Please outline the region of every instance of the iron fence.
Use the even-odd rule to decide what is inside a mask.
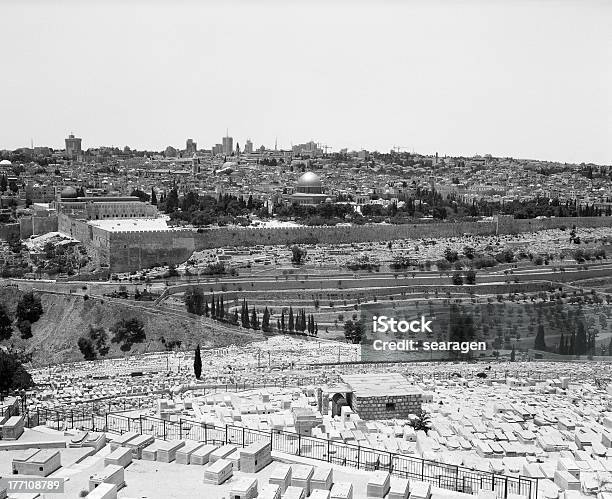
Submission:
[[[477,495],[480,490],[493,491],[498,499],[506,499],[511,494],[522,495],[530,499],[537,499],[538,480],[530,477],[501,475],[490,472],[462,467],[348,443],[342,441],[318,438],[280,430],[259,430],[231,425],[221,427],[185,419],[174,421],[148,416],[133,417],[109,413],[102,415],[80,411],[67,411],[39,409],[25,413],[27,426],[45,425],[58,430],[75,429],[112,432],[122,434],[130,431],[142,434],[148,434],[164,440],[187,439],[218,445],[232,444],[241,447],[245,447],[256,441],[269,441],[273,450],[292,455],[305,457],[333,464],[351,467],[367,471],[385,470],[396,476],[413,480],[420,480],[445,489]]]

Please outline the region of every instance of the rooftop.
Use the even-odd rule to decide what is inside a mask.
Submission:
[[[89,224],[107,231],[114,232],[148,231],[172,230],[168,226],[165,219],[161,218],[132,218],[128,219],[116,219],[94,220],[90,221]]]
[[[420,388],[409,383],[407,379],[402,375],[397,373],[383,373],[379,374],[349,375],[342,376],[342,380],[350,386],[354,394],[359,397],[401,396],[410,395],[418,395],[423,393]]]

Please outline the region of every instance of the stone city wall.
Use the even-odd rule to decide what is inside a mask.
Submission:
[[[26,239],[33,235],[42,235],[50,232],[54,232],[58,231],[58,217],[54,215],[53,216],[43,217],[32,216],[28,217],[23,217],[19,219],[20,227],[20,235],[21,239]]]

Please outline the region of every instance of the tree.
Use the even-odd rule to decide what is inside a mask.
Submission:
[[[200,379],[201,378],[202,366],[201,353],[200,349],[200,345],[198,344],[195,350],[194,361],[194,372],[196,379]]]
[[[7,340],[11,338],[13,330],[12,327],[12,321],[7,312],[3,304],[0,303],[0,340]]]
[[[289,330],[292,334],[295,330],[295,324],[293,312],[291,305],[289,311],[288,326]]]
[[[252,310],[250,324],[252,329],[257,330],[259,330],[260,326],[260,325],[256,309],[254,306]]]
[[[4,393],[13,390],[23,390],[31,388],[34,384],[31,376],[24,367],[16,354],[0,349],[0,392]]]
[[[199,315],[204,315],[205,311],[205,307],[204,306],[205,302],[204,295],[201,289],[196,287],[197,288],[188,288],[185,292],[184,301],[188,312]]]
[[[421,408],[419,408],[416,413],[414,418],[409,421],[409,425],[416,431],[423,431],[427,434],[431,427],[431,422],[430,415],[426,411]]]
[[[470,285],[474,285],[476,281],[476,273],[475,271],[470,269],[465,274],[465,282]]]
[[[33,291],[24,293],[24,294],[18,302],[16,314],[18,320],[22,321],[27,320],[34,324],[39,319],[43,312],[41,301],[39,297],[35,295]]]
[[[96,352],[92,341],[88,338],[84,336],[80,336],[78,340],[77,344],[80,351],[83,355],[84,359],[89,361],[96,359]]]
[[[612,356],[612,337],[611,339],[608,346],[608,355],[611,356]]]
[[[108,335],[104,327],[89,325],[89,338],[93,343],[98,352],[101,356],[105,356],[109,352],[110,348],[107,342],[108,340]]]
[[[170,213],[175,212],[179,204],[178,193],[175,186],[174,188],[170,190],[165,202],[165,209],[166,213]]]
[[[362,338],[365,332],[365,326],[362,321],[357,321],[347,320],[344,326],[345,333],[345,337],[350,343],[357,344],[361,343]]]
[[[534,343],[534,348],[535,350],[546,351],[547,347],[545,341],[545,337],[544,328],[542,324],[539,324],[536,336]]]
[[[128,319],[122,319],[115,323],[110,329],[113,334],[111,341],[114,343],[119,343],[121,351],[129,351],[134,343],[141,343],[147,338],[144,329],[144,325],[140,319],[135,317]]]
[[[2,176],[0,179],[0,190],[2,193],[6,192],[8,185],[8,183],[6,175],[2,175]]]
[[[293,245],[291,248],[292,253],[291,262],[296,265],[300,265],[303,264],[306,259],[307,254],[307,250],[303,249],[296,245]]]
[[[516,358],[516,354],[515,345],[512,346],[512,347],[510,359],[511,362],[515,362]]]
[[[32,337],[32,329],[30,321],[26,320],[22,320],[17,323],[17,326],[21,334],[21,338],[24,339],[28,339]]]
[[[452,281],[453,285],[463,285],[463,278],[461,274],[462,273],[456,272],[452,274]]]
[[[267,305],[264,310],[262,319],[262,323],[261,327],[264,332],[270,332],[270,315]]]
[[[579,320],[576,325],[575,355],[583,355],[587,353],[587,339],[586,330],[583,321]]]
[[[152,205],[156,205],[158,204],[157,197],[156,193],[154,188],[152,186],[151,193],[151,203]]]

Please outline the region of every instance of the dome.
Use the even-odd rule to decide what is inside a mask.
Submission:
[[[1,161],[0,162],[0,166],[10,166],[12,165],[11,161],[5,159]]]
[[[61,193],[61,197],[62,199],[67,198],[76,198],[77,196],[77,192],[75,188],[73,187],[68,186],[63,189]]]
[[[303,187],[321,187],[322,183],[319,177],[315,173],[311,172],[307,172],[299,177],[298,182],[298,186]]]

